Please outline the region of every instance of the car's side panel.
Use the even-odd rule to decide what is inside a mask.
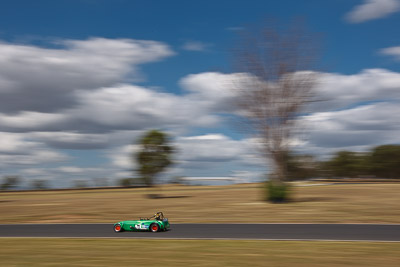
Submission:
[[[152,223],[156,223],[159,225],[159,229],[161,230],[165,230],[169,228],[171,226],[170,225],[167,219],[162,220],[164,221],[150,220],[143,220],[123,221],[117,223],[121,225],[123,231],[149,231],[150,226]]]
[[[148,231],[151,224],[152,223],[156,222],[158,221],[148,220],[138,220],[134,221],[123,221],[118,223],[122,226],[123,231]]]

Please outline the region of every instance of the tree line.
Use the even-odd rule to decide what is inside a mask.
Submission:
[[[287,178],[289,180],[300,180],[318,177],[339,178],[358,178],[362,177],[391,178],[400,178],[400,145],[382,145],[373,148],[368,152],[339,151],[332,156],[329,160],[321,161],[316,160],[313,156],[307,155],[300,155],[292,153],[286,153],[286,161],[288,173]]]

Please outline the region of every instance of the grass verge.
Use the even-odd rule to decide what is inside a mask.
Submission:
[[[192,240],[138,240],[104,239],[90,239],[0,238],[0,259],[1,265],[10,267],[19,266],[167,266],[250,266],[308,266],[397,266],[400,261],[400,243],[341,242],[262,241]]]
[[[172,223],[221,222],[242,223],[272,223],[276,222],[299,223],[400,223],[400,184],[336,184],[313,186],[292,186],[291,191],[292,200],[288,203],[282,204],[273,204],[263,201],[265,198],[263,184],[243,184],[226,186],[164,186],[152,189],[139,188],[130,189],[88,190],[56,191],[26,192],[0,192],[0,223],[82,223],[101,222],[108,223],[130,219],[136,219],[141,216],[150,216],[157,211],[163,211]],[[157,199],[146,198],[149,193],[160,194],[165,197]]]

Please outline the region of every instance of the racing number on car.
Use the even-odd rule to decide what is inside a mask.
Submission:
[[[149,228],[149,226],[142,224],[139,224],[135,225],[135,228],[141,230],[145,230]]]

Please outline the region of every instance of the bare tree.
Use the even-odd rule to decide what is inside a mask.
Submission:
[[[280,183],[286,180],[287,167],[285,161],[291,139],[296,131],[297,119],[308,102],[312,99],[314,86],[316,81],[315,73],[311,67],[317,53],[315,49],[314,40],[296,25],[285,29],[270,26],[256,32],[245,32],[240,39],[239,45],[235,52],[235,59],[236,69],[243,73],[234,86],[239,90],[238,105],[240,109],[240,114],[246,123],[243,127],[254,134],[260,142],[260,150],[268,165],[273,167],[272,182]]]

